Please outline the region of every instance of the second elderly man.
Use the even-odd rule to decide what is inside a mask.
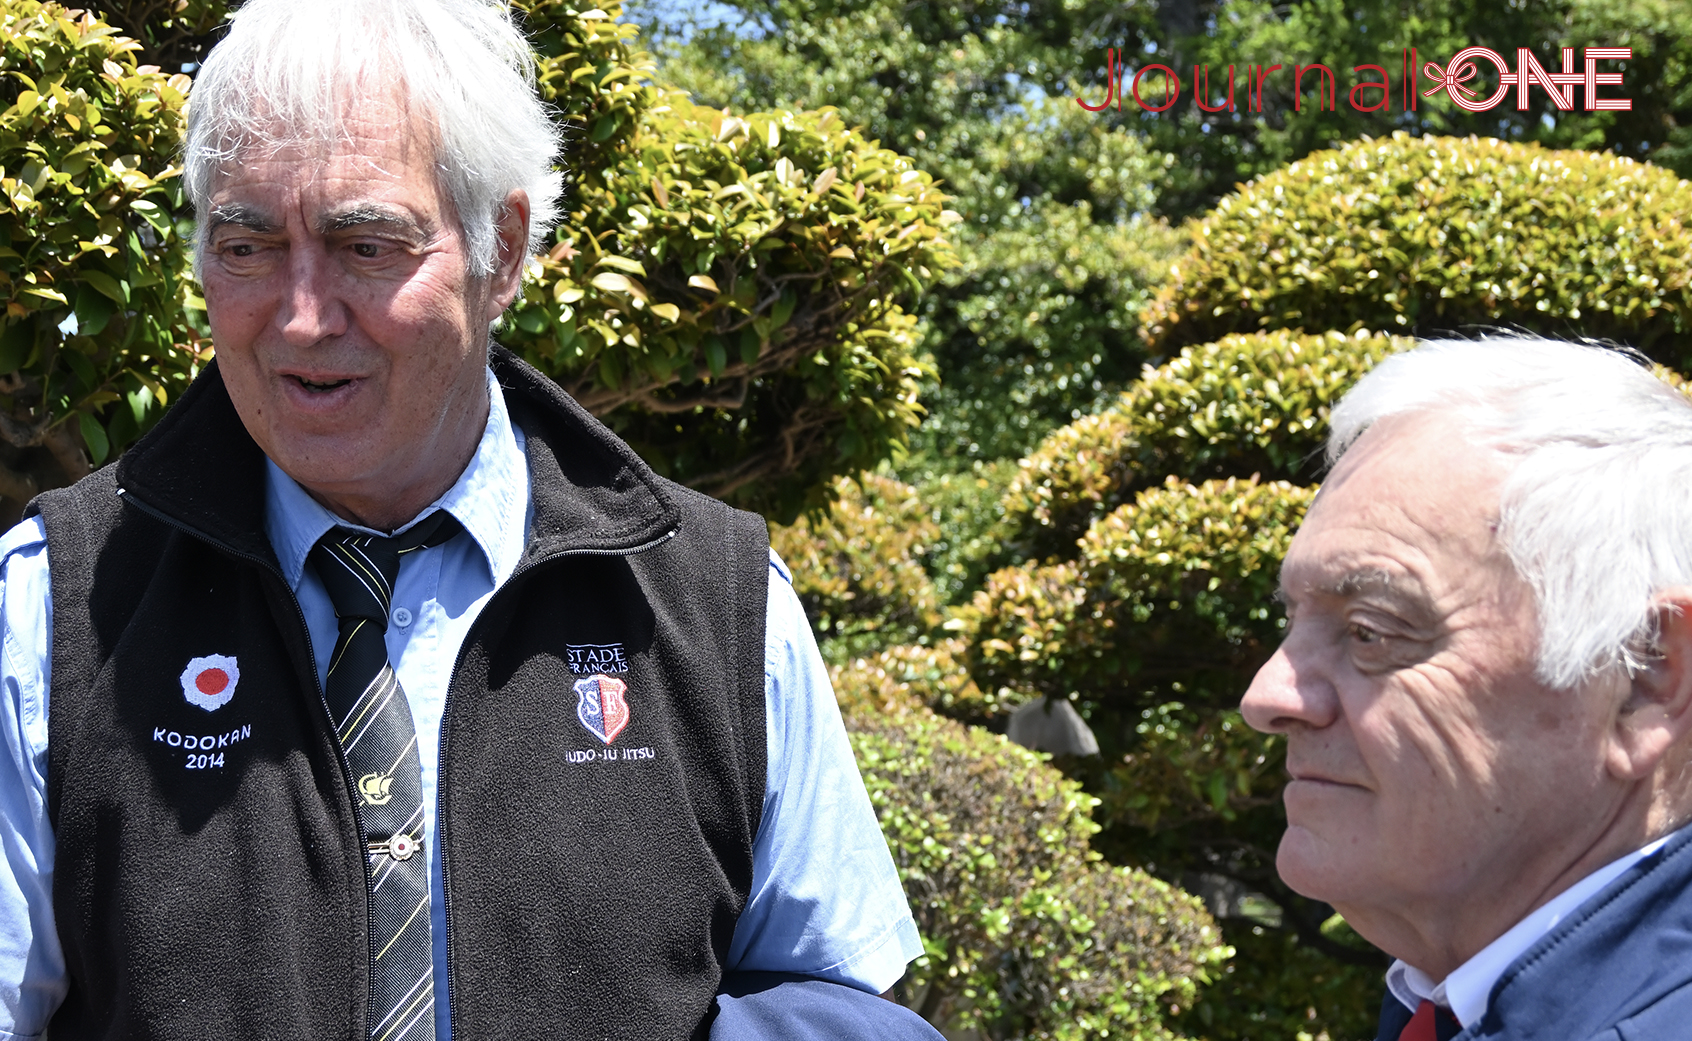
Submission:
[[[1334,411],[1330,458],[1338,460],[1286,555],[1280,581],[1289,623],[1284,642],[1242,700],[1248,723],[1286,738],[1286,828],[1277,869],[1293,890],[1332,904],[1358,932],[1394,957],[1379,1032],[1380,1041],[1463,1039],[1671,1039],[1692,1033],[1692,598],[1692,402],[1623,354],[1547,340],[1429,344],[1380,364]]]

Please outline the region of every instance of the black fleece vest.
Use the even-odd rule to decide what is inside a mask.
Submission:
[[[464,643],[451,679],[442,731],[439,810],[447,909],[452,1020],[456,1039],[702,1037],[735,922],[747,899],[765,782],[764,627],[768,570],[764,522],[656,477],[630,450],[538,373],[496,348],[494,364],[514,420],[526,431],[534,517],[517,573],[490,599]],[[58,847],[53,901],[72,985],[49,1030],[53,1039],[365,1039],[369,959],[363,841],[317,679],[303,618],[264,534],[263,457],[240,423],[214,364],[153,431],[115,465],[35,501],[47,527],[53,603],[48,802]],[[621,686],[628,713],[577,711],[586,696]],[[200,681],[210,655],[234,688],[223,704],[216,675]]]

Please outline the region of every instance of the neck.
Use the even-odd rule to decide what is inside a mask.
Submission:
[[[1659,799],[1663,792],[1652,782],[1641,782],[1616,806],[1614,812],[1584,837],[1529,861],[1501,865],[1491,885],[1471,885],[1453,899],[1450,892],[1431,894],[1418,903],[1403,903],[1391,909],[1369,906],[1335,906],[1345,919],[1362,937],[1440,982],[1523,919],[1595,871],[1675,830],[1677,817],[1666,812]]]

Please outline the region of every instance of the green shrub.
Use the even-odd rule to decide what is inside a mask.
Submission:
[[[740,115],[692,104],[682,92],[650,85],[651,58],[633,49],[634,27],[621,23],[618,0],[595,0],[581,12],[556,0],[531,0],[528,18],[543,51],[542,90],[580,131],[568,214],[510,316],[501,338],[550,375],[627,440],[660,472],[783,522],[825,504],[834,477],[863,471],[902,450],[919,418],[918,322],[903,304],[953,260],[940,231],[955,220],[930,176],[843,123],[832,109]]]
[[[1278,640],[1282,622],[1272,607],[1279,562],[1314,491],[1288,483],[1229,478],[1191,486],[1173,477],[1093,524],[1081,542],[1077,561],[997,571],[960,618],[971,638],[969,660],[972,676],[985,689],[1009,688],[1027,695],[1078,696],[1087,703],[1109,703],[1120,697],[1144,698],[1146,690],[1204,675],[1222,698],[1235,697]],[[1109,735],[1100,732],[1101,746],[1108,748]]]
[[[74,479],[119,450],[152,424],[206,356],[184,316],[194,301],[184,243],[172,217],[179,200],[174,160],[180,144],[189,79],[136,64],[137,44],[91,14],[33,0],[9,0],[0,7],[0,281],[8,297],[0,332],[0,436],[9,448],[0,455],[0,493],[19,503],[38,488]],[[26,448],[49,448],[55,465]]]
[[[925,562],[943,604],[966,602],[988,574],[1016,559],[1010,541],[1013,531],[1006,522],[1002,499],[1018,468],[1015,459],[1001,459],[990,462],[977,461],[957,472],[917,465],[902,469],[901,476],[915,484],[921,499],[928,506],[939,533]],[[932,456],[923,462],[933,464]]]
[[[140,56],[144,62],[173,70],[181,69],[184,65],[200,63],[217,37],[217,30],[228,18],[229,3],[224,0],[105,0],[98,7],[99,15],[111,25],[124,27],[125,32],[136,37],[141,46]]]
[[[1373,1036],[1380,1009],[1382,972],[1378,966],[1351,964],[1329,956],[1312,944],[1297,941],[1293,933],[1242,921],[1227,930],[1229,942],[1237,951],[1218,982],[1204,991],[1204,999],[1176,1023],[1180,1028],[1208,1038],[1259,1041],[1362,1041]],[[1338,921],[1326,931],[1332,933],[1350,930]]]
[[[856,482],[842,477],[835,486],[836,501],[830,511],[770,529],[772,546],[790,568],[796,590],[827,657],[833,662],[893,644],[910,642],[938,627],[941,621],[935,589],[921,562],[939,532],[913,487],[884,476],[866,475]]]
[[[660,89],[650,82],[655,68],[651,56],[637,47],[638,28],[621,20],[622,0],[514,0],[513,4],[536,52],[538,87],[542,97],[555,107],[568,134],[566,173],[584,177],[613,163],[618,152],[635,133],[644,114],[659,103]]]
[[[1279,640],[1284,621],[1273,600],[1280,561],[1315,490],[1288,482],[1226,477],[1192,486],[1173,476],[1091,524],[1073,560],[998,571],[958,619],[972,679],[996,707],[1044,696],[1071,698],[1100,741],[1101,754],[1067,766],[1100,801],[1096,816],[1107,826],[1094,845],[1113,862],[1143,866],[1188,885],[1198,875],[1219,876],[1246,887],[1273,923],[1247,916],[1222,920],[1223,937],[1255,960],[1234,965],[1178,1022],[1179,1028],[1215,1038],[1254,1039],[1332,1032],[1333,1037],[1361,1035],[1378,988],[1379,954],[1324,938],[1317,928],[1332,910],[1286,891],[1273,876],[1272,853],[1286,824],[1278,793],[1285,782],[1283,742],[1247,728],[1236,709],[1240,694]]]
[[[831,667],[831,677],[844,713],[850,716],[855,713],[905,713],[917,705],[959,721],[980,725],[992,722],[1002,709],[996,699],[982,692],[963,665],[965,642],[954,637],[928,643],[895,645],[869,656],[852,659],[848,664]]]
[[[1249,475],[1309,483],[1319,473],[1328,408],[1383,356],[1411,346],[1409,338],[1334,333],[1306,336],[1278,331],[1226,336],[1220,342],[1187,348],[1160,368],[1147,367],[1142,376],[1110,409],[1057,430],[1021,463],[1003,501],[1008,524],[1018,533],[1014,537],[1032,558],[1073,557],[1088,525],[1173,473],[1191,481]]]
[[[1195,228],[1193,247],[1143,317],[1144,332],[1156,350],[1215,340],[1228,333],[1263,329],[1376,330],[1423,334],[1478,324],[1613,338],[1682,365],[1692,357],[1681,342],[1692,318],[1692,188],[1670,172],[1609,154],[1554,150],[1473,138],[1410,137],[1399,132],[1389,140],[1364,140],[1310,155],[1229,195]]]
[[[901,986],[901,998],[931,1021],[953,1030],[978,1030],[995,1038],[1177,1038],[1164,1021],[1193,1002],[1199,984],[1209,981],[1229,955],[1201,902],[1137,870],[1106,867],[1089,848],[1093,800],[1037,755],[982,730],[933,715],[911,696],[887,696],[885,675],[855,667],[836,672],[853,746],[927,948]]]

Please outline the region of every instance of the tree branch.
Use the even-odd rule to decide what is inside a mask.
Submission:
[[[37,446],[43,443],[49,425],[46,419],[30,425],[22,424],[7,412],[0,410],[0,438],[17,447],[24,448]]]
[[[695,394],[669,399],[660,399],[649,393],[633,402],[648,411],[656,413],[676,413],[690,411],[696,408],[720,408],[735,409],[744,405],[750,384],[750,379],[743,377],[724,385],[720,384],[714,389],[708,389]]]

